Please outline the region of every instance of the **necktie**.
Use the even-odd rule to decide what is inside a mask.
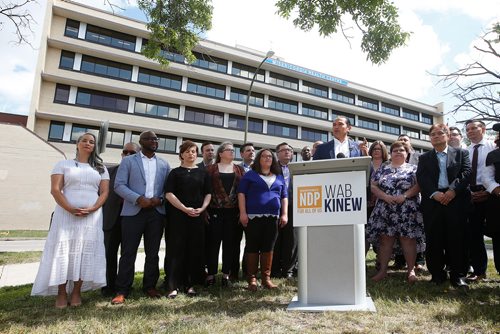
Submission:
[[[481,144],[476,144],[474,147],[473,155],[472,160],[472,168],[470,176],[470,185],[475,186],[476,184],[477,175],[478,157],[478,149]]]

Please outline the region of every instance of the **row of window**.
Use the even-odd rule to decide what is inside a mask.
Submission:
[[[86,29],[85,40],[129,51],[135,51],[136,45],[136,37],[108,29],[98,27],[88,24]],[[432,116],[422,113],[420,121],[418,112],[403,108],[402,114],[399,107],[382,102],[380,110],[378,101],[359,95],[356,104],[361,107],[421,122],[431,125],[433,120]],[[196,59],[191,65],[222,73],[227,73],[228,65],[227,60],[201,53],[193,52]],[[272,72],[270,72],[269,83],[270,84],[294,90],[299,90],[299,79]],[[305,81],[303,81],[301,90],[306,93],[326,98],[328,98],[328,87]],[[251,79],[256,71],[254,67],[234,62],[230,74]],[[332,94],[331,99],[340,102],[354,105],[355,101],[355,95],[351,93],[336,89],[332,89]],[[78,38],[80,22],[67,18],[65,33],[68,37]],[[184,57],[172,51],[164,50],[164,56],[168,59],[175,62],[184,63],[185,61]],[[130,80],[125,78],[128,74],[126,69],[117,72],[117,68],[112,68],[113,76],[121,79]],[[265,71],[259,70],[256,76],[256,80],[263,82],[265,81]],[[221,93],[211,89],[207,95],[221,98]],[[109,75],[108,71],[102,68],[95,70],[105,75]],[[161,79],[157,86],[178,89],[162,85],[168,85],[168,83],[161,83]],[[196,91],[198,87],[193,86],[190,88]],[[148,42],[144,39],[143,44]],[[293,111],[284,110],[289,112]]]
[[[127,113],[128,109],[129,98],[126,96],[81,88],[77,89],[75,105],[116,112]],[[180,106],[178,105],[137,98],[135,102],[134,109],[135,114],[164,118],[175,119],[179,119]],[[224,123],[224,113],[189,107],[185,108],[184,121],[194,123],[219,127],[223,127]],[[292,138],[297,138],[297,131],[298,127],[281,123],[269,121],[268,126],[267,134],[283,137]],[[61,103],[69,103],[70,86],[67,85],[57,84],[54,102]],[[323,139],[313,139],[316,138],[323,138],[327,141],[327,132],[303,128],[302,133],[302,139],[314,141]],[[235,115],[229,115],[229,119],[228,128],[239,130],[244,130],[245,121],[243,117]],[[249,132],[259,133],[263,133],[263,121],[258,119],[249,118]]]

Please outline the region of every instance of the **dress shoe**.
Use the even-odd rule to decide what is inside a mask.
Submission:
[[[469,274],[465,279],[468,283],[472,283],[482,281],[486,279],[486,274],[477,275],[473,274]]]
[[[469,289],[469,287],[464,278],[458,278],[453,280],[452,281],[452,286],[453,286],[459,290],[464,291],[462,292],[467,292]]]
[[[197,291],[193,288],[195,287],[191,287],[186,290],[186,292],[187,296],[192,297],[198,296],[196,295],[198,294]]]
[[[125,302],[125,295],[121,294],[117,294],[111,301],[111,304],[116,305],[124,304]]]
[[[167,298],[171,299],[175,299],[177,297],[178,293],[179,292],[175,289],[173,290],[166,295]]]
[[[145,293],[149,298],[161,298],[161,295],[159,291],[154,288],[150,288],[146,290]]]

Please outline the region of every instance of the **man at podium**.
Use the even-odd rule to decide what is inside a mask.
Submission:
[[[349,119],[345,116],[340,115],[333,121],[332,128],[332,133],[334,138],[329,142],[319,145],[314,153],[313,160],[320,160],[340,158],[346,158],[364,156],[368,156],[368,144],[366,140],[358,144],[358,143],[348,137],[349,132],[351,129],[351,125]]]

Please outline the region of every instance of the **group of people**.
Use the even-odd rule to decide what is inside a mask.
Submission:
[[[293,196],[289,163],[293,158],[293,148],[285,142],[277,145],[275,151],[265,148],[256,153],[252,143],[246,143],[240,147],[241,163],[235,163],[235,149],[232,143],[224,142],[216,148],[209,142],[201,146],[202,162],[196,163],[199,152],[197,144],[187,139],[179,148],[180,166],[172,169],[167,162],[155,154],[159,139],[151,130],[140,134],[139,145],[129,142],[123,147],[121,164],[107,169],[98,154],[95,135],[87,133],[77,139],[76,159],[61,161],[54,167],[51,177],[51,192],[57,204],[31,295],[56,295],[55,307],[81,306],[81,291],[102,288],[103,294],[113,296],[111,304],[124,304],[131,290],[135,271],[134,266],[140,242],[144,241],[145,261],[142,288],[147,297],[156,298],[163,296],[156,287],[160,276],[159,255],[161,239],[165,234],[166,252],[164,263],[166,297],[175,298],[181,291],[195,297],[199,285],[211,286],[217,283],[219,251],[222,244],[222,265],[221,286],[226,287],[239,278],[242,234],[246,241],[242,264],[250,292],[258,290],[257,273],[260,266],[262,288],[276,289],[271,277],[293,278],[297,271],[297,240],[293,226]],[[447,279],[447,267],[452,285],[466,289],[468,282],[485,278],[487,258],[483,238],[486,228],[493,241],[496,269],[500,272],[500,225],[494,213],[500,203],[500,151],[484,140],[485,124],[479,121],[466,122],[467,136],[476,148],[463,149],[452,140],[454,130],[443,124],[434,124],[430,130],[432,150],[421,155],[413,150],[408,136],[403,135],[387,149],[383,142],[356,142],[348,137],[351,126],[347,117],[339,116],[333,122],[333,139],[327,143],[317,142],[301,151],[302,161],[372,156],[371,181],[367,207],[366,244],[377,252],[377,274],[371,278],[377,282],[387,277],[388,263],[393,255],[406,265],[408,283],[413,284],[417,279],[415,270],[420,268],[425,258],[434,283],[441,284]],[[470,264],[474,270],[473,275],[466,276]],[[122,252],[118,263],[117,254],[120,246]]]

